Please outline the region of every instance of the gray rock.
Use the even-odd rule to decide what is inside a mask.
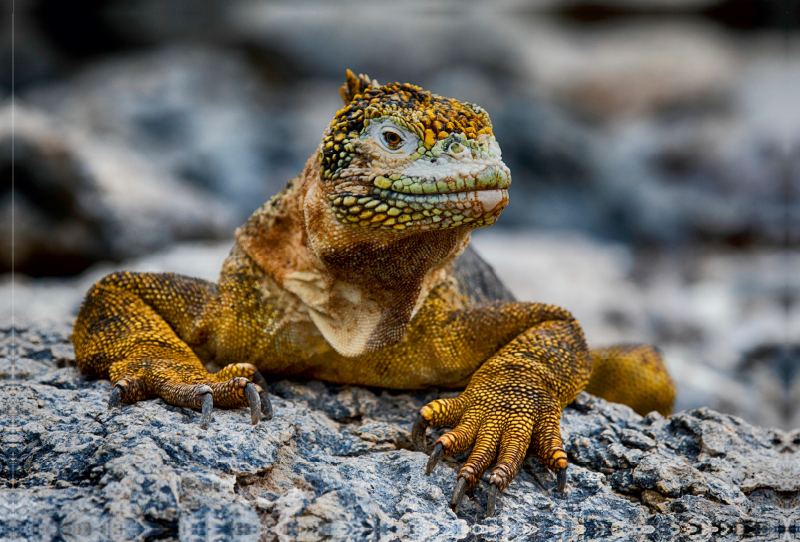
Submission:
[[[113,141],[145,159],[165,174],[188,184],[195,189],[227,204],[234,212],[236,225],[245,219],[257,206],[282,188],[299,171],[318,142],[325,121],[316,127],[313,144],[302,148],[291,135],[291,127],[280,113],[282,96],[276,95],[247,62],[245,53],[199,46],[174,45],[154,50],[118,56],[92,63],[68,79],[35,88],[24,96],[25,100],[69,124],[105,140]],[[328,92],[340,102],[336,88],[332,86]],[[327,116],[333,117],[334,107]]]
[[[141,155],[104,137],[73,125],[67,126],[57,118],[37,109],[16,105],[2,104],[0,110],[0,168],[10,168],[11,149],[14,148],[15,194],[7,190],[0,194],[0,271],[11,271],[11,239],[14,232],[15,272],[35,276],[74,275],[97,261],[124,259],[149,253],[180,240],[229,237],[237,223],[230,207],[154,165]]]
[[[750,426],[736,417],[700,409],[664,418],[654,413],[642,418],[627,408],[583,394],[563,412],[562,429],[571,463],[567,492],[554,492],[555,477],[530,457],[513,483],[501,496],[495,517],[484,518],[488,486],[483,481],[470,491],[458,515],[447,507],[460,457],[446,459],[429,478],[423,474],[427,456],[411,450],[409,430],[417,409],[441,394],[434,390],[410,393],[284,380],[272,384],[275,419],[252,427],[244,410],[215,410],[209,430],[200,430],[197,412],[151,400],[109,411],[105,405],[112,388],[107,380],[88,380],[74,366],[68,324],[1,326],[0,408],[10,415],[0,430],[0,540],[237,540],[566,540],[589,539],[634,540],[791,539],[800,529],[800,434]]]

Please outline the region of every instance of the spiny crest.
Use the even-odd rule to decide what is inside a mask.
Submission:
[[[359,74],[357,77],[349,68],[346,72],[346,82],[340,87],[339,91],[345,105],[349,104],[357,94],[362,94],[367,90],[371,88],[378,88],[379,86],[378,82],[365,74]]]
[[[487,113],[479,106],[439,96],[414,85],[397,83],[380,86],[366,75],[357,76],[347,69],[346,81],[339,91],[346,105],[336,115],[329,131],[323,139],[320,160],[324,179],[336,178],[339,171],[347,166],[354,152],[353,140],[357,139],[368,126],[371,119],[387,117],[416,134],[425,148],[430,150],[438,140],[444,139],[453,134],[459,134],[468,139],[475,139],[482,135],[493,135],[491,122]]]

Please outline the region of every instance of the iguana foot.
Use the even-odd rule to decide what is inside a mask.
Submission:
[[[123,376],[112,380],[115,385],[108,404],[110,409],[122,403],[134,403],[153,395],[159,395],[165,402],[177,406],[201,409],[201,427],[206,430],[210,422],[213,405],[230,408],[249,407],[252,424],[256,424],[263,418],[267,420],[271,419],[273,414],[271,404],[268,397],[266,381],[253,365],[244,363],[228,365],[216,374],[206,374],[202,380],[190,378],[177,372],[162,371],[148,364],[141,368],[140,376]]]
[[[488,477],[489,489],[487,517],[495,512],[497,494],[506,488],[520,469],[529,447],[542,463],[557,475],[557,489],[562,492],[566,486],[567,457],[562,444],[559,426],[561,409],[558,401],[547,392],[522,386],[515,390],[468,390],[458,398],[436,400],[422,408],[412,430],[412,440],[417,451],[426,451],[426,428],[433,426],[449,426],[454,428],[440,437],[435,444],[427,465],[426,474],[430,475],[442,456],[457,454],[472,448],[470,455],[459,471],[451,502],[452,508],[457,511],[467,490],[474,486],[487,470],[494,464]]]

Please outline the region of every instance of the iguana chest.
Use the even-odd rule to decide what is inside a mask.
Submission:
[[[299,376],[349,384],[408,389],[434,385],[455,386],[476,368],[482,355],[470,352],[459,355],[460,362],[453,363],[451,349],[444,346],[459,338],[448,331],[448,321],[454,312],[465,307],[468,298],[461,294],[456,280],[449,271],[442,269],[435,282],[420,301],[419,307],[400,338],[381,347],[359,355],[345,355],[332,345],[324,329],[320,327],[319,308],[283,286],[236,246],[225,264],[219,284],[220,293],[219,304],[209,318],[213,331],[208,334],[214,342],[215,363],[250,362],[266,374],[286,376]],[[374,334],[374,326],[361,326],[356,321],[346,330],[358,340],[358,333]]]
[[[311,316],[311,309],[296,297],[272,284],[268,278],[260,277],[247,292],[239,290],[237,302],[223,303],[215,317],[215,363],[248,362],[257,366],[264,374],[279,376],[297,376],[347,384],[400,389],[424,388],[434,385],[458,385],[464,377],[465,366],[454,371],[453,363],[445,363],[441,349],[442,339],[447,343],[446,331],[439,316],[444,316],[442,291],[447,285],[435,289],[423,304],[400,341],[379,350],[362,355],[349,357],[339,353],[329,344]]]

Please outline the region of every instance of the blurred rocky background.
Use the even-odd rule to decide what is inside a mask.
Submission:
[[[17,0],[11,34],[11,1],[5,1],[0,39],[0,272],[0,312],[15,319],[58,320],[73,314],[92,281],[115,269],[177,271],[214,280],[231,244],[233,229],[299,171],[341,103],[337,90],[348,67],[383,81],[413,82],[442,95],[477,103],[488,109],[513,179],[511,203],[496,226],[474,234],[475,245],[519,298],[563,304],[577,315],[593,345],[644,340],[659,345],[679,386],[678,409],[708,406],[761,425],[787,428],[800,426],[800,126],[800,8],[794,0],[554,0],[342,2],[229,0],[81,0],[69,2]]]

